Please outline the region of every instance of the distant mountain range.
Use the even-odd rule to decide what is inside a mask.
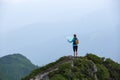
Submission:
[[[36,66],[33,64],[32,64],[30,60],[29,60],[24,56],[20,54],[11,54],[13,55],[8,55],[0,58],[0,80],[21,80],[21,78],[22,78],[29,74],[31,70],[35,69],[36,68],[38,67]]]
[[[120,64],[119,64],[115,62],[109,58],[99,57],[93,54],[87,54],[86,56],[82,57],[78,57],[74,58],[73,56],[66,56],[62,57],[55,62],[53,62],[42,67],[38,68],[34,70],[28,75],[21,80],[120,80]]]

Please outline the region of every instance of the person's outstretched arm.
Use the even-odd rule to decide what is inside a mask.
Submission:
[[[71,43],[73,42],[73,38],[71,41],[67,40],[70,44]]]

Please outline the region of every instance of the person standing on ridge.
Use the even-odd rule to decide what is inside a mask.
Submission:
[[[78,55],[78,46],[79,42],[77,37],[75,33],[73,36],[73,39],[71,41],[67,40],[71,43],[73,43],[73,45],[74,57],[77,57]]]

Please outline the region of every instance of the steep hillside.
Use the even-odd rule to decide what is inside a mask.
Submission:
[[[117,63],[108,58],[107,59],[103,57],[102,58],[97,56],[93,54],[87,54],[87,55],[83,57],[79,57],[75,58],[73,56],[69,56],[63,57],[58,60],[55,62],[51,63],[47,65],[34,70],[27,76],[21,80],[120,80],[120,64]]]
[[[27,58],[20,54],[14,54],[12,55],[8,55],[0,58],[0,80],[21,80],[21,78],[29,74],[30,71],[36,68],[36,66],[31,63]]]

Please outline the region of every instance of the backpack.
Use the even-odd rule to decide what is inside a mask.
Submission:
[[[73,44],[77,44],[75,45],[79,44],[79,42],[77,38],[76,37],[73,43]]]
[[[75,41],[75,44],[79,44],[79,42],[77,38]]]

